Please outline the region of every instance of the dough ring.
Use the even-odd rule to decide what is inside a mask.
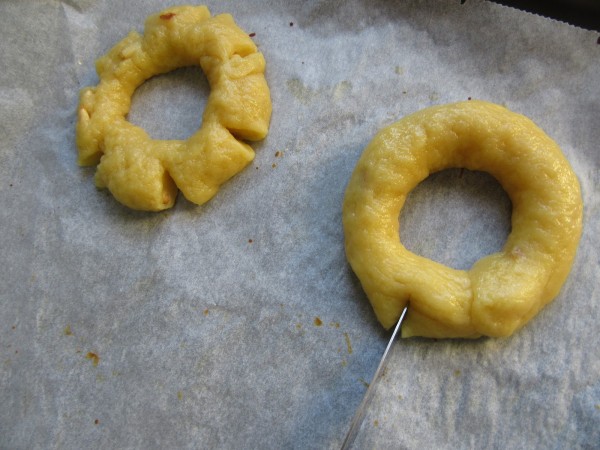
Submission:
[[[271,112],[270,93],[264,76],[265,60],[249,36],[236,25],[232,17],[227,14],[211,17],[207,7],[178,6],[147,17],[143,36],[133,31],[96,62],[96,68],[100,81],[96,87],[85,88],[81,91],[76,136],[80,165],[98,164],[95,180],[98,187],[107,187],[117,200],[134,209],[158,211],[174,205],[178,187],[188,200],[200,205],[214,196],[221,184],[243,169],[254,157],[253,148],[237,139],[260,140],[267,135]],[[207,77],[211,90],[202,119],[202,127],[187,140],[154,140],[141,128],[126,121],[134,90],[150,77],[190,65],[199,65]]]
[[[521,327],[557,295],[570,270],[581,234],[582,202],[578,180],[558,146],[529,119],[497,105],[481,101],[469,101],[428,108],[408,116],[379,132],[361,156],[347,187],[343,208],[343,221],[347,256],[367,295],[381,324],[387,329],[394,325],[406,303],[410,300],[409,311],[402,328],[402,336],[451,337],[508,336]],[[409,192],[432,172],[459,167],[490,173],[500,182],[512,201],[512,230],[501,252],[482,258],[468,271],[455,270],[410,252],[399,241],[399,214]]]

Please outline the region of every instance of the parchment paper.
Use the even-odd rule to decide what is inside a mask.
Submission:
[[[417,109],[472,97],[492,101],[529,116],[559,143],[580,178],[585,205],[584,232],[572,273],[558,298],[520,332],[507,339],[460,341],[412,339],[396,344],[390,365],[356,443],[358,448],[598,448],[600,441],[600,341],[598,337],[600,258],[597,237],[600,233],[600,47],[597,34],[484,1],[419,1],[207,2],[213,14],[231,12],[265,55],[274,108],[269,137],[254,146],[258,156],[248,168],[227,183],[213,200],[200,208],[180,198],[172,210],[160,214],[132,212],[92,185],[94,169],[77,167],[74,136],[78,89],[97,83],[93,62],[132,29],[142,30],[144,18],[170,4],[162,1],[1,1],[0,84],[0,448],[339,448],[389,338],[379,325],[344,256],[340,209],[346,183],[362,150],[380,128]],[[402,215],[402,242],[415,252],[459,268],[468,268],[476,259],[500,248],[510,229],[510,203],[496,181],[482,174],[448,170],[430,178],[411,195]],[[198,127],[208,87],[199,69],[184,69],[149,81],[136,92],[130,118],[158,138],[185,138]]]

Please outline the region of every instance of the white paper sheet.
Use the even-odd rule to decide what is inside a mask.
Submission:
[[[358,448],[597,448],[600,438],[600,342],[598,337],[600,258],[597,237],[600,233],[600,64],[597,34],[484,1],[434,1],[208,2],[213,14],[229,12],[264,52],[274,111],[269,136],[255,145],[256,160],[207,203],[199,208],[180,197],[174,209],[160,214],[131,212],[93,185],[94,168],[77,167],[74,128],[78,89],[97,83],[93,62],[132,29],[141,31],[145,17],[170,5],[160,1],[23,1],[0,2],[3,23],[0,33],[0,246],[0,448],[339,448],[389,336],[379,326],[344,256],[341,207],[345,186],[361,151],[379,129],[409,113],[431,105],[476,98],[497,102],[530,117],[559,143],[580,178],[585,205],[584,232],[574,268],[559,297],[519,333],[508,339],[465,341],[406,340],[395,345],[390,365],[357,441]],[[402,215],[404,244],[416,252],[462,269],[500,247],[509,231],[510,203],[496,182],[485,175],[448,171],[430,178],[411,195]],[[198,126],[208,87],[199,69],[186,69],[149,81],[136,92],[130,119],[146,128],[153,137],[178,138],[190,135]]]

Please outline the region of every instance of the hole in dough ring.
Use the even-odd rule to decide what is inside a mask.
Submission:
[[[265,60],[248,35],[236,25],[230,14],[224,14],[213,17],[205,6],[178,6],[147,17],[143,36],[133,31],[96,62],[96,70],[100,80],[98,86],[85,88],[80,93],[76,138],[80,165],[98,164],[95,180],[98,187],[107,187],[117,200],[134,209],[159,211],[173,206],[179,188],[188,200],[198,204],[205,203],[215,194],[221,184],[243,169],[254,157],[253,148],[237,139],[260,140],[267,135],[272,108],[269,90],[264,76]],[[134,90],[150,77],[191,65],[199,65],[205,73],[211,89],[203,115],[201,128],[187,140],[154,140],[141,128],[126,121]]]
[[[581,234],[582,220],[582,201],[578,180],[556,143],[529,119],[497,105],[481,101],[469,101],[428,108],[408,116],[379,132],[362,154],[348,183],[343,206],[343,222],[347,257],[370,301],[378,319],[386,329],[396,323],[403,308],[410,299],[410,308],[402,328],[402,336],[451,337],[508,336],[520,328],[557,295],[570,270]],[[503,187],[512,201],[512,229],[502,250],[481,259],[468,271],[453,269],[408,251],[399,241],[399,214],[409,192],[432,172],[460,167],[491,173]]]

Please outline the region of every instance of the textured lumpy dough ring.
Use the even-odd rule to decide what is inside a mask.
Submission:
[[[147,18],[143,37],[133,31],[96,62],[96,69],[101,82],[95,87],[84,88],[81,93],[76,134],[80,165],[98,164],[95,183],[100,187],[107,187],[117,200],[134,209],[161,210],[173,206],[178,186],[188,200],[198,204],[208,201],[217,191],[220,185],[245,167],[255,157],[251,147],[237,139],[260,140],[267,135],[271,112],[270,93],[264,76],[265,60],[248,35],[237,26],[229,14],[212,17],[206,7],[179,6],[170,8]],[[199,65],[205,73],[211,89],[203,116],[201,128],[187,140],[154,140],[142,129],[128,122],[126,118],[135,89],[150,77],[182,67]]]
[[[570,270],[581,233],[582,203],[578,180],[558,146],[529,119],[497,105],[480,101],[469,101],[426,109],[406,117],[379,132],[361,156],[348,185],[343,206],[343,221],[349,262],[360,280],[380,322],[386,329],[394,325],[404,307],[410,299],[409,312],[402,328],[403,336],[453,337],[508,336],[521,327],[557,295]],[[469,271],[455,270],[410,252],[399,242],[399,214],[409,192],[432,172],[457,167],[488,172],[498,180],[512,200],[512,230],[501,252],[482,258]]]

